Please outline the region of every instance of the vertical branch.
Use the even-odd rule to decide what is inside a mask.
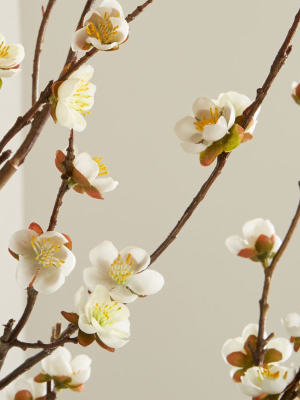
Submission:
[[[62,182],[59,190],[50,220],[48,228],[48,231],[53,231],[57,224],[57,220],[60,207],[61,207],[63,198],[66,192],[69,190],[68,183],[69,178],[72,176],[74,155],[74,137],[73,130],[71,130],[70,135],[69,141],[69,145],[67,149],[67,154],[65,162],[64,160],[65,173],[61,175]]]
[[[42,43],[43,45],[45,31],[47,26],[51,11],[53,7],[57,0],[49,0],[46,10],[43,13],[42,21],[40,27],[37,38],[33,63],[32,84],[32,105],[38,100],[38,90],[39,72],[39,68],[40,60],[42,49]]]

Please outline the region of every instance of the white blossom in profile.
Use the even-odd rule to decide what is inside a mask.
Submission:
[[[6,400],[38,400],[43,398],[47,394],[47,390],[46,383],[36,383],[32,378],[26,379],[21,377],[16,380],[9,385],[5,390]]]
[[[24,47],[20,44],[6,45],[4,36],[0,32],[0,78],[4,78],[11,77],[15,75],[21,71],[19,65],[24,58],[25,54]]]

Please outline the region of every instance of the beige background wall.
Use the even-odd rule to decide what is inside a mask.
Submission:
[[[256,89],[262,84],[299,6],[299,1],[236,0],[157,0],[132,24],[129,41],[116,52],[99,54],[89,62],[96,68],[92,82],[97,85],[95,104],[85,132],[76,134],[76,143],[81,151],[89,150],[92,156],[104,157],[112,177],[120,182],[116,190],[106,195],[105,201],[98,201],[71,192],[67,195],[59,217],[58,230],[71,235],[78,264],[62,289],[50,296],[40,295],[26,333],[27,340],[48,340],[51,326],[60,318],[60,310],[72,311],[74,293],[82,283],[82,270],[89,265],[88,252],[103,239],[111,240],[120,249],[128,245],[135,245],[153,252],[174,226],[213,168],[200,167],[197,156],[184,154],[173,132],[175,122],[189,113],[194,100],[201,95],[216,98],[219,93],[234,90],[254,98]],[[273,86],[263,106],[253,141],[240,147],[230,158],[221,176],[176,241],[152,266],[165,276],[165,288],[157,295],[139,300],[130,305],[132,334],[129,344],[112,355],[93,345],[85,351],[93,358],[92,376],[83,395],[64,392],[59,398],[97,400],[233,400],[243,398],[229,378],[229,368],[221,358],[221,346],[228,338],[239,336],[245,324],[258,321],[258,300],[261,293],[263,274],[258,265],[235,257],[227,251],[223,243],[228,235],[239,233],[244,222],[259,216],[274,222],[278,234],[283,237],[294,213],[299,197],[297,182],[300,178],[299,145],[300,110],[290,98],[290,85],[293,80],[300,80],[300,32],[298,32],[290,59]],[[24,228],[34,221],[46,228],[60,182],[59,174],[54,165],[55,150],[66,148],[68,133],[66,129],[49,121],[25,166],[24,223],[17,228]],[[56,78],[65,59],[71,36],[85,2],[81,0],[58,0],[47,31],[42,59],[41,88],[52,78]],[[280,336],[285,335],[279,319],[288,313],[299,310],[300,298],[299,284],[300,266],[299,232],[297,232],[275,275],[271,293],[268,332],[274,331]],[[26,110],[30,103],[32,55],[44,0],[20,0],[23,41],[27,53],[23,66],[22,110]],[[13,266],[9,276],[11,291],[4,298],[14,302],[20,291],[12,280]],[[126,14],[140,4],[137,0],[122,0],[122,4]],[[4,243],[17,227],[6,224]],[[13,122],[16,114],[11,105],[8,112],[0,111]],[[73,354],[82,353],[83,348],[68,346]],[[1,322],[7,320],[7,309],[1,311]],[[6,190],[15,199],[12,183]],[[9,218],[15,219],[15,208],[11,208]],[[13,26],[19,25],[11,18]]]

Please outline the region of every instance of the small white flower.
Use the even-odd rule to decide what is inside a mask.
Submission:
[[[6,400],[18,400],[29,399],[31,394],[33,400],[40,398],[46,395],[47,391],[46,383],[38,383],[34,382],[32,378],[27,379],[23,378],[19,378],[10,384],[6,389]]]
[[[75,146],[74,151],[75,158],[73,162],[73,166],[72,177],[70,186],[77,192],[82,194],[86,192],[88,195],[94,198],[103,199],[102,193],[108,192],[114,190],[119,183],[110,177],[103,177],[108,174],[108,170],[103,162],[103,158],[94,157],[93,160],[90,155],[86,152],[78,154],[77,148]],[[65,171],[63,163],[67,155],[61,151],[57,151],[55,163],[60,172],[64,173]]]
[[[121,6],[116,0],[104,0],[97,9],[94,10],[87,13],[84,19],[83,28],[76,31],[71,40],[71,46],[73,51],[77,51],[81,50],[88,51],[92,45],[99,50],[106,50],[115,49],[128,38],[129,30],[129,26],[124,17],[124,14]]]
[[[161,274],[155,271],[146,269],[150,262],[150,256],[145,250],[132,246],[124,248],[120,253],[110,241],[103,241],[91,251],[89,256],[93,267],[84,269],[83,273],[84,281],[88,288],[93,291],[98,284],[104,285],[109,291],[110,296],[117,301],[124,303],[129,303],[135,300],[139,295],[146,296],[157,293],[161,289],[164,284],[164,279]]]
[[[282,319],[282,322],[288,334],[292,337],[300,337],[300,315],[296,313],[291,313],[287,315],[285,319]]]
[[[79,321],[78,321],[80,330],[88,334],[97,334],[99,338],[103,343],[111,348],[119,348],[125,345],[128,341],[127,339],[130,335],[130,324],[129,319],[130,313],[127,307],[123,304],[113,301],[111,301],[110,294],[104,286],[98,285],[89,297],[86,303],[84,293],[84,287],[82,287],[75,293],[75,305],[76,311],[79,316]]]
[[[94,105],[94,95],[96,90],[96,86],[89,82],[93,74],[94,70],[92,66],[88,65],[84,65],[76,71],[72,73],[68,79],[62,82],[58,88],[56,96],[57,98],[57,102],[55,112],[55,117],[60,124],[75,131],[82,132],[86,127],[86,122],[84,117],[89,113],[89,109]]]
[[[236,338],[227,340],[222,349],[222,355],[225,362],[229,364],[227,358],[228,355],[232,353],[239,352],[246,354],[244,347],[246,342],[248,338],[252,335],[256,337],[258,336],[258,324],[252,324],[247,325],[244,329],[241,337]],[[291,355],[293,351],[293,347],[291,343],[287,339],[283,338],[274,338],[269,341],[265,347],[267,349],[274,349],[278,351],[282,354],[282,358],[279,363],[286,361]],[[264,331],[264,338],[267,338],[267,333]]]
[[[5,77],[10,77],[20,72],[19,65],[24,58],[25,54],[23,46],[19,44],[11,45],[5,45],[5,39],[0,32],[0,78]]]
[[[281,245],[281,240],[275,233],[275,229],[272,223],[268,220],[264,220],[260,217],[245,223],[242,229],[244,238],[242,238],[237,235],[231,236],[227,238],[225,243],[228,249],[233,253],[242,257],[254,259],[254,261],[258,261],[257,256],[264,254],[268,257],[277,252]]]
[[[11,251],[19,256],[19,261],[17,269],[16,277],[18,285],[23,289],[31,285],[39,292],[44,293],[51,293],[59,289],[65,281],[65,276],[69,275],[75,266],[76,260],[72,252],[65,246],[68,242],[65,236],[60,233],[54,231],[46,232],[41,234],[34,230],[30,229],[26,229],[15,232],[10,239],[8,247]]]
[[[294,378],[296,373],[294,367],[288,368],[281,366],[274,365],[266,368],[256,367],[256,366],[248,369],[245,374],[245,375],[240,378],[242,382],[237,384],[239,389],[246,395],[255,397],[265,393],[271,395],[280,393],[292,382]]]
[[[77,390],[76,389],[88,380],[90,376],[91,370],[90,366],[92,361],[87,355],[78,355],[72,361],[71,353],[67,349],[63,347],[59,347],[48,357],[42,360],[42,366],[44,373],[52,377],[53,377],[54,381],[58,381],[58,386],[61,387],[62,380],[62,376],[66,382],[66,387]]]

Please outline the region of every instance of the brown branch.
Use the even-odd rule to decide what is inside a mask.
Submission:
[[[56,348],[50,348],[52,349],[43,350],[35,355],[29,358],[13,371],[0,381],[0,391],[17,378],[38,363],[48,356],[51,355]],[[71,335],[79,329],[76,325],[69,324],[68,328],[64,331],[60,337],[60,339],[66,338],[67,341]]]
[[[268,92],[270,87],[284,64],[291,51],[290,43],[300,21],[300,8],[296,15],[293,23],[280,49],[275,58],[265,82],[262,87],[263,88],[257,90],[257,95],[255,101],[245,110],[246,116],[241,125],[243,129],[247,128],[256,111],[260,107]],[[213,171],[207,180],[202,186],[200,190],[175,227],[161,245],[152,253],[150,265],[164,252],[175,239],[182,228],[201,202],[216,179],[220,174],[230,154],[231,153],[222,153],[218,158],[217,164]]]
[[[126,20],[129,24],[131,22],[138,16],[142,13],[147,6],[153,2],[153,0],[147,0],[145,3],[140,6],[137,7],[135,11],[130,14],[129,13],[127,17],[126,16]]]
[[[58,192],[56,200],[50,220],[48,228],[48,231],[54,231],[57,221],[59,210],[62,204],[63,197],[69,189],[68,182],[69,178],[72,176],[74,155],[74,139],[73,130],[71,130],[70,135],[69,142],[69,146],[67,149],[67,154],[65,162],[64,160],[65,173],[61,175],[62,182]]]
[[[38,34],[37,39],[33,63],[32,84],[32,105],[35,104],[38,99],[38,88],[39,72],[39,68],[40,60],[42,49],[42,45],[44,41],[44,36],[52,8],[56,2],[56,0],[49,0],[46,10],[43,13],[42,20]]]
[[[78,341],[77,337],[73,338],[67,337],[66,338],[60,339],[53,342],[49,343],[46,344],[41,341],[39,341],[35,343],[31,343],[23,342],[18,340],[14,340],[11,344],[12,347],[16,347],[21,348],[25,352],[28,348],[33,349],[42,349],[46,350],[50,349],[64,346],[65,343],[73,343],[77,345]]]
[[[15,322],[11,319],[5,327],[4,333],[0,340],[0,371],[5,359],[8,352],[12,347],[12,343],[18,336],[24,327],[28,320],[33,309],[38,293],[34,288],[29,287],[27,290],[27,303],[22,316],[17,324],[13,330],[12,327]]]
[[[11,150],[7,150],[3,152],[0,157],[0,165],[9,158],[12,152]]]
[[[266,323],[266,319],[267,313],[269,308],[268,299],[270,288],[271,280],[277,265],[282,256],[286,249],[290,241],[298,223],[300,216],[300,200],[294,217],[289,228],[280,248],[274,257],[269,267],[264,268],[265,277],[263,289],[262,296],[259,302],[260,307],[259,328],[257,344],[257,359],[256,365],[262,366],[265,353],[264,347],[267,341],[263,337],[265,329]],[[300,181],[299,184],[300,187]]]

